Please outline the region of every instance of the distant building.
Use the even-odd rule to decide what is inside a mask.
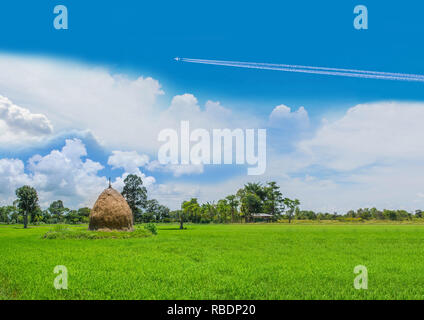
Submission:
[[[255,221],[265,221],[269,222],[273,217],[274,216],[270,214],[260,213],[256,213],[252,214],[252,219]]]

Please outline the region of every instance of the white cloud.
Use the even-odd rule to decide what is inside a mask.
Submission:
[[[0,143],[17,144],[31,143],[40,139],[53,132],[53,127],[49,120],[45,115],[32,113],[28,109],[15,105],[7,98],[0,95]]]
[[[202,164],[190,164],[186,165],[178,164],[160,164],[159,161],[155,160],[151,162],[150,162],[147,168],[150,171],[168,172],[172,173],[175,177],[179,177],[183,175],[200,174],[204,172],[204,165]]]
[[[72,130],[89,130],[100,143],[111,150],[127,149],[155,155],[161,143],[156,140],[161,129],[169,128],[178,129],[182,120],[189,120],[192,128],[235,128],[258,127],[259,120],[252,116],[243,114],[234,114],[218,102],[207,101],[203,110],[197,100],[192,94],[177,95],[173,98],[169,107],[158,105],[158,97],[164,94],[159,81],[149,77],[132,77],[121,74],[116,74],[107,69],[73,62],[54,59],[0,54],[0,93],[22,105],[29,106],[32,111],[45,115],[55,126],[55,131],[60,132]]]
[[[182,183],[177,185],[179,191],[174,193],[182,199],[188,199],[192,194],[192,189],[197,187],[196,195],[202,201],[215,201],[230,193],[234,193],[246,182],[257,180],[264,182],[274,180],[278,182],[285,196],[301,199],[303,208],[319,211],[344,213],[348,210],[363,207],[373,207],[395,209],[401,208],[409,210],[424,209],[424,189],[423,185],[424,175],[422,164],[424,157],[424,127],[421,122],[424,117],[424,103],[409,103],[385,102],[359,105],[348,110],[345,115],[334,121],[324,120],[312,138],[305,139],[297,144],[297,149],[289,153],[281,154],[271,153],[265,175],[253,179],[249,177],[232,177],[224,181],[200,185]],[[172,195],[168,195],[169,203],[175,207],[179,205],[177,199],[173,200]]]
[[[123,168],[126,172],[131,173],[135,173],[139,167],[146,165],[149,161],[149,157],[146,155],[141,155],[134,151],[129,152],[119,151],[112,151],[112,155],[108,158],[108,164],[114,169],[119,168]]]
[[[376,163],[387,163],[410,161],[422,161],[424,154],[424,127],[422,123],[424,116],[424,104],[416,103],[407,103],[385,102],[381,103],[363,104],[350,108],[342,118],[332,122],[325,122],[312,139],[306,140],[299,143],[299,150],[305,153],[315,163],[335,170],[348,171]]]
[[[205,103],[205,107],[202,109],[199,104],[197,99],[194,95],[186,93],[186,94],[174,96],[168,109],[167,109],[160,114],[160,119],[161,129],[168,128],[179,129],[181,121],[189,121],[191,129],[201,128],[209,130],[211,129],[238,128],[257,128],[262,127],[265,123],[256,117],[244,112],[234,113],[229,109],[222,106],[220,102],[216,102],[209,100]]]
[[[84,145],[78,138],[71,140],[66,140],[65,145],[61,150],[53,150],[45,156],[36,155],[29,159],[28,169],[32,184],[39,191],[41,200],[45,205],[56,197],[61,199],[68,203],[79,206],[91,204],[102,190],[107,187],[107,179],[104,177],[99,177],[98,172],[104,168],[100,163],[84,158],[88,154]]]
[[[45,156],[35,155],[28,160],[27,168],[20,159],[0,159],[0,192],[3,202],[10,204],[15,198],[14,192],[19,186],[28,185],[35,187],[38,192],[41,206],[46,207],[54,200],[60,199],[64,201],[65,205],[74,208],[84,206],[92,206],[100,193],[108,186],[107,178],[99,175],[99,171],[105,168],[100,163],[87,158],[87,150],[81,140],[77,139],[68,139],[61,150],[53,150]],[[137,168],[132,173],[138,174],[142,178],[145,185],[150,186],[155,183],[154,177],[147,177]],[[123,181],[129,173],[125,172],[121,177],[117,177],[113,184],[117,189],[122,190],[123,185]],[[120,152],[115,152],[112,156],[116,165],[118,165],[116,155],[120,155]],[[142,157],[136,160],[141,161]]]
[[[424,206],[422,163],[424,155],[424,104],[389,102],[358,105],[350,109],[340,119],[323,121],[315,133],[304,107],[294,110],[284,105],[276,106],[267,119],[229,109],[217,102],[207,101],[203,106],[192,93],[174,96],[168,108],[158,105],[158,97],[164,94],[158,81],[148,77],[135,78],[113,73],[108,69],[49,59],[0,55],[0,93],[21,107],[16,106],[4,97],[0,105],[0,143],[11,141],[32,143],[37,136],[45,138],[52,133],[52,122],[57,133],[69,130],[89,130],[109,150],[135,150],[113,152],[107,163],[113,168],[121,168],[126,172],[113,183],[118,189],[128,173],[138,173],[160,201],[162,197],[179,206],[180,201],[196,195],[203,201],[214,200],[234,192],[245,182],[252,181],[252,177],[223,177],[219,183],[155,183],[155,178],[145,176],[139,168],[170,173],[176,177],[186,174],[200,174],[205,172],[204,166],[159,165],[156,161],[149,162],[145,154],[155,155],[160,144],[157,140],[158,131],[167,128],[179,130],[181,120],[190,120],[190,129],[255,128],[270,127],[280,135],[269,136],[267,174],[258,178],[263,181],[278,180],[285,195],[299,198],[307,208],[318,210],[342,210],[368,205],[413,208]],[[87,158],[85,146],[76,140],[69,140],[62,150],[54,150],[44,156],[34,156],[27,167],[18,159],[0,159],[0,192],[12,196],[16,187],[25,184],[36,185],[45,201],[64,196],[75,205],[92,202],[107,184],[107,178],[98,176],[103,165]],[[307,131],[308,138],[298,132]],[[292,147],[289,143],[295,143],[294,152]]]
[[[21,160],[17,159],[0,159],[0,193],[5,202],[9,204],[14,200],[14,191],[19,187],[23,185],[29,184],[31,180],[29,178],[24,171],[24,164]]]
[[[112,169],[116,169],[121,168],[125,171],[122,177],[118,177],[114,183],[113,186],[121,191],[124,186],[124,181],[126,177],[130,174],[135,174],[141,177],[144,185],[149,186],[155,183],[156,179],[151,176],[147,176],[139,169],[149,163],[149,157],[146,155],[141,155],[134,151],[129,152],[119,151],[113,151],[111,155],[108,160],[108,165],[112,166]]]
[[[143,77],[133,78],[128,76],[112,73],[106,69],[65,61],[43,58],[34,58],[19,56],[0,55],[0,93],[14,100],[17,104],[29,106],[32,111],[46,115],[55,125],[56,132],[71,130],[90,130],[98,141],[111,148],[153,149],[156,139],[155,120],[156,116],[155,105],[157,99],[163,92],[158,81],[149,77]]]
[[[297,111],[291,111],[291,108],[285,105],[280,105],[275,107],[269,117],[269,125],[272,127],[286,127],[301,126],[306,127],[309,123],[309,118],[306,110],[302,105]]]

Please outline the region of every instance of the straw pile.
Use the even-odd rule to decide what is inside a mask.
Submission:
[[[133,219],[132,212],[125,199],[120,193],[112,188],[110,187],[103,191],[98,198],[90,214],[89,230],[109,231],[110,230],[133,231]]]

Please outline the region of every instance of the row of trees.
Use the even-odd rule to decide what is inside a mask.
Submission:
[[[421,210],[416,210],[413,214],[404,210],[379,210],[376,208],[362,208],[355,211],[351,210],[343,215],[337,213],[319,212],[315,212],[311,210],[301,210],[299,207],[301,202],[297,199],[291,199],[283,196],[276,182],[270,182],[265,185],[258,183],[248,183],[243,188],[239,189],[235,195],[230,195],[216,202],[200,204],[196,198],[183,202],[180,209],[171,213],[174,218],[180,222],[180,228],[183,228],[183,222],[204,223],[218,223],[241,222],[241,221],[250,222],[254,214],[261,213],[272,215],[271,221],[288,220],[289,224],[293,219],[300,220],[341,220],[348,221],[371,220],[390,220],[397,221],[417,219],[423,218],[424,214]]]
[[[259,183],[249,183],[235,193],[215,202],[209,202],[200,204],[196,198],[183,202],[180,210],[170,211],[168,207],[162,205],[155,199],[148,199],[147,190],[143,185],[142,179],[136,175],[128,175],[124,181],[123,195],[127,201],[133,213],[135,223],[178,221],[182,229],[184,222],[203,223],[227,223],[252,222],[255,214],[265,213],[271,216],[272,221],[287,219],[290,223],[293,219],[300,220],[409,220],[417,218],[423,218],[423,212],[417,209],[414,214],[403,210],[379,210],[375,208],[367,208],[348,211],[344,216],[337,213],[324,213],[307,210],[299,210],[300,201],[296,199],[291,199],[283,196],[276,182],[270,182],[263,185]],[[42,210],[38,203],[38,196],[36,190],[29,186],[24,186],[16,190],[17,199],[12,205],[0,207],[0,223],[23,223],[26,229],[29,222],[36,224],[43,223],[47,224],[64,223],[75,224],[88,222],[91,209],[86,207],[76,210],[72,210],[65,207],[62,200],[53,201],[47,209]]]
[[[272,220],[276,221],[285,214],[291,222],[295,211],[299,206],[301,202],[297,199],[293,200],[283,196],[276,182],[270,182],[264,185],[257,183],[248,183],[242,188],[238,190],[236,194],[230,195],[216,202],[208,202],[203,204],[199,204],[196,198],[182,202],[181,209],[171,213],[180,223],[180,228],[183,228],[183,223],[186,221],[197,223],[208,223],[212,222],[219,223],[249,222],[253,221],[253,215],[262,213],[272,215]]]
[[[27,228],[28,223],[37,224],[43,223],[47,224],[64,223],[72,224],[85,223],[89,222],[90,208],[85,207],[77,210],[72,210],[65,207],[62,200],[53,201],[45,211],[41,209],[38,202],[39,201],[37,192],[34,187],[26,186],[17,189],[15,193],[17,198],[13,203],[13,205],[0,207],[0,223],[23,223],[25,228]],[[148,199],[147,194],[147,190],[143,185],[142,179],[136,175],[128,175],[124,181],[124,186],[122,194],[127,201],[133,213],[135,223],[146,222],[150,222],[171,221],[170,211],[167,207],[162,205],[155,199]]]
[[[24,186],[16,190],[17,201],[16,199],[12,205],[0,207],[0,222],[10,224],[19,223],[23,223],[25,228],[27,227],[28,223],[37,224],[45,223],[45,224],[68,223],[68,224],[87,223],[89,218],[90,208],[85,207],[77,210],[72,210],[65,207],[62,200],[53,201],[47,209],[43,210],[40,207],[38,203],[38,195],[35,189],[29,186]]]

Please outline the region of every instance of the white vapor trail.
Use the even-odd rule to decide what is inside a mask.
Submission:
[[[175,58],[175,60],[184,62],[224,66],[259,69],[301,73],[316,74],[362,78],[376,79],[405,81],[424,82],[424,75],[395,73],[349,69],[335,68],[330,68],[298,65],[278,64],[247,62],[232,61],[212,60],[184,58]]]

